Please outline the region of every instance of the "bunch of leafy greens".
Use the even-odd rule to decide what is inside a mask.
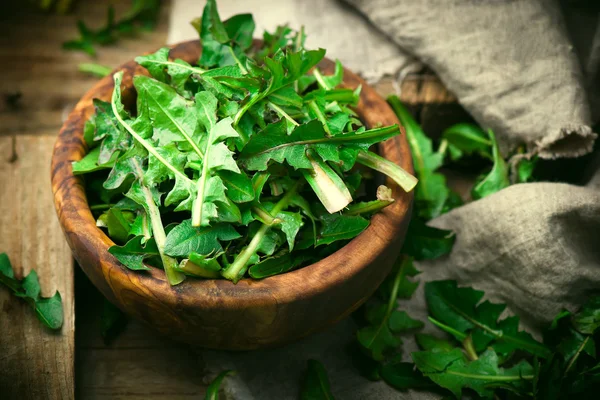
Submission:
[[[135,33],[140,28],[147,30],[154,28],[160,9],[160,0],[133,0],[131,6],[118,21],[115,16],[115,10],[111,5],[108,9],[106,23],[103,27],[96,29],[89,28],[82,20],[77,21],[77,26],[80,37],[63,43],[63,49],[84,52],[93,57],[96,57],[96,45],[106,45],[113,44],[123,35],[130,35]],[[60,1],[57,3],[70,3],[67,1]]]
[[[33,308],[38,318],[44,325],[53,330],[57,330],[61,328],[63,324],[63,313],[61,296],[58,290],[53,296],[46,298],[41,296],[41,291],[37,273],[33,270],[20,281],[16,278],[10,261],[6,253],[0,253],[0,283],[10,289],[14,295],[23,299]]]
[[[262,46],[253,47],[254,22],[250,14],[237,15],[224,22],[220,20],[214,1],[208,1],[201,19],[193,22],[199,31],[203,51],[197,66],[179,59],[171,61],[167,47],[135,60],[151,74],[132,77],[137,105],[128,108],[132,93],[121,93],[122,71],[114,75],[115,88],[110,102],[95,99],[95,113],[86,125],[84,135],[90,150],[84,158],[73,163],[73,173],[87,176],[88,198],[98,223],[116,243],[109,251],[128,269],[143,271],[155,267],[163,268],[170,284],[179,284],[187,275],[203,278],[225,277],[235,283],[245,275],[258,279],[285,272],[327,256],[364,230],[369,225],[369,217],[394,201],[388,188],[380,186],[375,199],[365,202],[352,201],[370,190],[368,183],[362,182],[359,168],[367,167],[384,173],[409,192],[416,184],[416,179],[401,168],[369,150],[371,146],[399,134],[398,125],[367,129],[352,108],[359,100],[360,87],[355,90],[340,87],[344,70],[337,62],[334,75],[324,76],[315,66],[324,58],[325,50],[304,50],[305,34],[282,27],[272,34],[265,32]]]
[[[359,329],[357,336],[363,351],[353,354],[360,372],[372,381],[382,379],[391,386],[401,391],[411,389],[450,393],[459,400],[468,392],[471,398],[494,399],[532,398],[537,399],[594,399],[600,386],[600,367],[596,346],[600,344],[600,297],[594,297],[576,314],[564,311],[557,316],[545,332],[543,344],[519,328],[519,317],[499,318],[506,306],[481,300],[485,293],[469,288],[461,288],[453,281],[433,281],[425,284],[425,293],[430,316],[428,320],[447,334],[435,335],[416,333],[415,337],[421,351],[411,353],[412,363],[401,361],[400,340],[396,335],[402,332],[409,332],[422,327],[423,323],[407,316],[405,312],[394,310],[395,319],[387,314],[387,322],[380,326],[378,335],[368,335],[370,327]],[[390,294],[390,299],[394,299],[397,293]]]
[[[426,282],[424,290],[429,312],[429,322],[443,331],[444,335],[433,335],[415,332],[425,325],[398,308],[397,300],[410,298],[419,284],[414,278],[419,274],[411,260],[435,259],[450,252],[454,242],[454,233],[427,226],[425,221],[458,205],[438,168],[473,154],[492,162],[491,170],[476,181],[470,197],[476,199],[490,195],[513,183],[531,181],[536,159],[528,160],[518,153],[514,156],[518,162],[504,160],[500,155],[493,134],[471,124],[457,124],[443,132],[439,150],[433,152],[431,139],[426,136],[406,108],[395,96],[390,101],[405,128],[412,151],[419,184],[416,189],[417,204],[401,256],[392,272],[373,297],[355,315],[360,327],[356,334],[357,342],[351,347],[353,360],[360,373],[371,380],[382,380],[398,390],[416,389],[436,392],[458,398],[468,393],[469,398],[500,399],[532,398],[537,399],[593,399],[600,388],[600,366],[596,347],[600,338],[600,297],[593,297],[576,315],[566,311],[559,314],[545,332],[543,342],[536,341],[529,333],[519,330],[519,318],[515,316],[500,318],[507,306],[482,300],[484,293],[470,288],[459,288],[455,281]],[[401,334],[413,334],[421,350],[410,355],[412,363],[402,361]],[[511,181],[508,164],[513,164],[516,171]]]

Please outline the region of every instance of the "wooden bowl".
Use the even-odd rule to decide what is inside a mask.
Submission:
[[[78,263],[97,288],[114,304],[131,316],[146,323],[168,337],[188,343],[216,349],[245,350],[277,345],[293,341],[341,320],[368,299],[390,271],[400,251],[411,214],[412,194],[405,193],[390,181],[397,201],[373,217],[370,227],[340,250],[319,262],[294,271],[260,280],[243,279],[236,285],[226,280],[206,280],[190,278],[174,288],[169,285],[162,270],[154,268],[146,274],[125,269],[107,250],[114,244],[97,226],[87,203],[83,179],[73,175],[71,163],[82,158],[88,152],[83,137],[84,122],[94,113],[92,98],[110,101],[113,85],[112,77],[105,77],[82,97],[62,127],[55,146],[52,161],[52,184],[56,211],[68,242]],[[361,97],[357,112],[368,126],[399,124],[398,119],[386,102],[366,82],[350,71],[344,70],[344,86],[352,88],[362,85]],[[380,154],[412,173],[412,159],[402,127],[402,134],[380,145]],[[180,58],[192,63],[197,62],[201,48],[196,40],[175,45],[170,52],[172,58]],[[132,93],[132,77],[136,74],[147,74],[145,69],[130,61],[118,69],[124,71],[124,97]],[[334,63],[325,58],[318,67],[328,74],[333,73]]]

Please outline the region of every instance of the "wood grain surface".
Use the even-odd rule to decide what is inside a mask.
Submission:
[[[60,228],[52,207],[52,194],[49,181],[50,155],[55,140],[54,136],[17,136],[0,138],[0,251],[7,252],[19,278],[28,274],[31,269],[35,269],[39,276],[43,297],[50,297],[57,289],[62,296],[64,317],[64,324],[60,332],[53,332],[43,326],[27,303],[11,295],[6,288],[0,286],[0,398],[4,400],[13,399],[45,400],[74,399],[74,311],[73,264],[70,250],[61,235]]]

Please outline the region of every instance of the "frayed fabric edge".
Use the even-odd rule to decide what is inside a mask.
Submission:
[[[592,152],[594,143],[599,134],[592,131],[591,127],[586,125],[570,124],[565,124],[553,134],[546,136],[533,144],[529,151],[530,154],[536,154],[541,158],[546,159],[569,158],[579,157]]]

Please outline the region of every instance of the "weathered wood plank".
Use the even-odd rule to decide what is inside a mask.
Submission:
[[[81,270],[77,270],[75,279],[77,303],[76,318],[77,322],[76,345],[76,398],[80,400],[106,400],[111,399],[138,400],[181,400],[202,399],[205,392],[203,381],[203,367],[197,355],[190,347],[160,336],[152,330],[136,321],[130,321],[125,330],[108,345],[103,342],[100,329],[101,323],[102,296],[86,277]]]
[[[8,290],[0,287],[0,372],[0,398],[25,400],[30,399],[74,399],[74,301],[72,257],[54,212],[49,178],[50,160],[55,137],[51,136],[0,137],[0,251],[7,252],[19,277],[28,274],[32,267],[39,274],[43,297],[51,296],[58,289],[63,299],[64,324],[61,332],[51,332],[40,323],[29,305],[9,294]]]

